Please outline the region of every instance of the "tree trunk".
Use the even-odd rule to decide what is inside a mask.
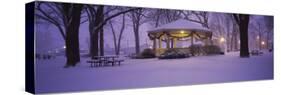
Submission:
[[[104,36],[103,32],[104,34],[104,30],[103,27],[100,31],[100,56],[103,56],[104,54]]]
[[[121,46],[120,48],[122,36],[125,28],[125,21],[126,23],[125,18],[125,14],[123,14],[122,21],[122,25],[119,36],[118,40],[117,51],[117,55],[121,54],[120,53],[120,50]]]
[[[111,29],[111,31],[113,35],[113,42],[114,46],[115,54],[118,55],[117,42],[117,40],[115,30],[113,25],[112,22],[109,22]]]
[[[67,20],[68,18],[69,25],[66,25],[66,55],[67,59],[66,66],[64,67],[75,66],[79,61],[80,63],[80,59],[79,42],[79,36],[80,18],[81,12],[83,5],[79,4],[72,4],[74,5],[67,3],[63,3],[64,14],[68,16]],[[72,11],[71,9],[71,5],[73,6]]]
[[[238,33],[237,28],[235,24],[233,24],[233,28],[232,39],[232,50],[237,51],[238,49],[238,42],[237,37]]]
[[[120,33],[117,38],[117,34],[116,36],[117,33],[114,32],[116,32],[112,23],[112,22],[109,23],[110,25],[113,36],[114,48],[116,56],[117,55],[121,54],[120,53],[120,48],[122,36],[125,28],[125,14],[123,14],[122,19],[122,25],[120,31]]]
[[[94,34],[93,29],[91,26],[94,26],[91,24],[93,24],[90,20],[89,22],[89,35],[90,33],[89,38],[89,54],[92,55],[93,55],[94,51],[93,50],[93,43],[92,45],[93,41],[93,32]]]
[[[139,35],[139,25],[137,24],[134,28],[135,42],[136,49],[135,47],[136,54],[139,54],[140,52],[140,48]]]
[[[249,57],[249,53],[248,42],[248,29],[249,19],[249,15],[240,14],[239,16],[240,18],[239,31],[240,29],[240,57]]]
[[[135,49],[137,56],[140,52],[140,45],[139,38],[140,40],[139,35],[139,28],[141,24],[140,25],[141,21],[140,23],[141,19],[141,15],[142,11],[141,9],[134,12],[133,10],[132,16],[133,28],[134,32],[133,30],[135,38]]]
[[[241,41],[242,40],[238,41],[238,31],[235,31],[234,36],[234,50],[237,51],[238,51],[239,47],[238,49],[239,45],[238,47],[238,43],[239,41],[241,45]]]
[[[94,27],[94,23],[93,25],[94,21],[92,24],[91,21],[89,25],[90,39],[90,54],[93,60],[94,56],[98,56],[98,38],[99,40],[98,32],[93,30],[96,30],[92,27]]]
[[[226,49],[228,53],[230,50],[230,36],[229,29],[227,29],[227,33],[226,36],[227,34],[226,39]]]
[[[103,17],[104,13],[103,12],[104,8],[103,6],[99,6],[96,13],[95,18],[94,16],[95,20],[93,22],[92,26],[88,26],[91,28],[91,47],[90,52],[91,50],[91,56],[93,60],[94,58],[94,57],[99,55],[99,51],[98,53],[99,47],[99,32],[100,32],[102,28],[98,29],[97,30],[98,24],[99,26],[102,22],[103,24]]]
[[[230,40],[230,51],[233,51],[233,43],[234,45],[233,40],[233,36],[234,38],[233,32],[235,31],[232,31],[232,34]]]
[[[91,56],[93,60],[95,56],[98,56],[98,42],[99,36],[98,35],[98,31],[94,31],[94,33],[92,33],[91,42]]]
[[[103,56],[104,54],[104,31],[103,26],[100,30],[100,56]],[[100,16],[101,23],[104,22],[104,10],[103,5],[100,10],[101,15]]]

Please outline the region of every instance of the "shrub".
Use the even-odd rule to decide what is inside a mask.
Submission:
[[[220,48],[219,46],[213,45],[205,45],[207,46],[203,46],[203,48],[204,52],[208,55],[217,54],[224,54]]]
[[[154,50],[147,48],[148,49],[144,49],[141,54],[141,57],[144,58],[154,58],[155,57],[155,53]]]
[[[159,59],[171,59],[180,58],[184,58],[189,57],[189,54],[185,54],[185,53],[180,51],[177,49],[169,49],[167,50],[162,54],[159,56]]]
[[[203,46],[199,44],[196,44],[192,45],[188,48],[190,48],[190,52],[193,56],[202,54],[203,52]]]

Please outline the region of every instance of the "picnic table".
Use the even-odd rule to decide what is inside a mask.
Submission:
[[[118,66],[120,66],[121,62],[125,61],[124,60],[119,58],[119,56],[111,55],[107,55],[109,56],[95,56],[94,59],[90,60],[89,60],[86,62],[91,64],[91,67],[95,66],[93,67],[104,66],[109,66],[111,63],[111,66],[113,66],[118,63]]]

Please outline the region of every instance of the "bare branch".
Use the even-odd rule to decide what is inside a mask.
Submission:
[[[234,19],[238,25],[240,22],[239,15],[237,14],[233,14]]]
[[[132,8],[121,12],[119,12],[110,16],[105,19],[104,20],[102,23],[97,26],[95,30],[98,30],[102,28],[106,23],[106,22],[115,17],[125,13],[139,9],[140,8]]]

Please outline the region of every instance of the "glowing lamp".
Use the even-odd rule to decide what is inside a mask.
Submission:
[[[259,39],[261,37],[257,36],[256,39]]]
[[[260,43],[263,45],[265,45],[265,42],[263,41]]]
[[[182,30],[182,31],[179,32],[182,34],[186,33]]]
[[[224,42],[225,40],[225,38],[221,37],[220,40],[220,42]]]

